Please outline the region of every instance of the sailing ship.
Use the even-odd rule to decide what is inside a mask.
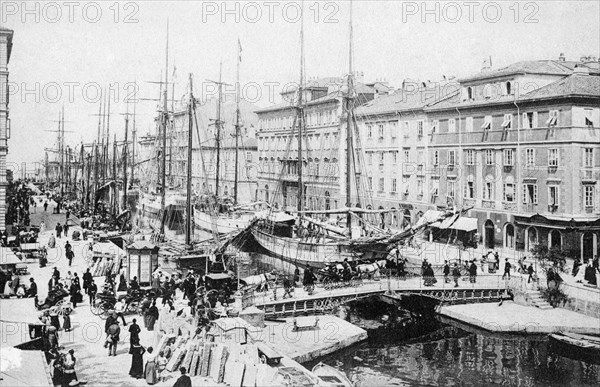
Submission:
[[[238,51],[236,87],[235,132],[233,136],[235,140],[233,196],[229,196],[229,192],[221,192],[220,181],[220,173],[222,161],[222,131],[224,123],[222,119],[222,88],[225,84],[222,80],[222,64],[219,73],[219,80],[215,83],[218,87],[218,99],[216,105],[216,118],[214,122],[215,132],[214,141],[216,156],[215,193],[204,191],[197,199],[194,208],[194,223],[197,228],[207,232],[216,232],[221,235],[238,232],[246,228],[257,215],[256,210],[261,203],[252,203],[242,204],[238,202],[240,159],[239,155],[240,151],[241,120],[240,103],[240,78],[241,46],[238,40]],[[210,202],[216,199],[215,208],[211,208]]]
[[[361,157],[360,151],[355,155],[354,150],[360,147],[354,137],[358,130],[354,113],[356,94],[352,62],[353,48],[352,5],[350,9],[349,69],[344,90],[340,92],[343,102],[343,118],[340,122],[340,132],[345,129],[346,164],[345,169],[345,200],[347,204],[345,208],[316,211],[305,209],[305,189],[297,189],[297,211],[284,213],[271,213],[265,217],[256,218],[247,229],[257,243],[271,255],[289,263],[301,266],[310,265],[319,269],[335,262],[350,261],[372,261],[385,259],[394,247],[403,243],[433,222],[456,214],[451,210],[434,220],[428,221],[423,219],[412,227],[398,233],[380,228],[370,222],[370,218],[378,218],[386,210],[370,210],[362,208],[360,201],[356,207],[350,207],[353,202],[352,189],[356,187],[357,193],[356,198],[361,201],[361,193],[354,177],[360,179],[362,173],[355,164],[356,159]],[[296,159],[304,160],[303,140],[305,129],[305,105],[303,100],[305,80],[304,73],[304,27],[302,22],[300,36],[300,81],[298,85],[295,110],[296,116],[292,127],[296,129],[298,154]],[[345,227],[318,220],[315,216],[345,215]],[[298,186],[303,188],[302,162],[297,162]]]

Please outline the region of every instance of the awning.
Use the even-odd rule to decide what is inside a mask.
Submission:
[[[451,227],[456,220],[459,216],[460,215],[456,214],[447,218],[440,222],[440,221],[434,223],[430,225],[430,227],[434,227],[436,228],[443,229],[454,228],[452,227]]]
[[[5,322],[24,323],[36,325],[43,325],[43,324],[38,317],[39,312],[36,310],[34,298],[20,298],[15,299],[4,299],[0,300],[0,321]]]
[[[14,265],[22,263],[21,261],[14,253],[10,248],[9,248],[4,247],[0,248],[0,265]]]
[[[452,224],[451,228],[457,230],[466,231],[464,232],[476,231],[478,228],[477,218],[464,217],[459,217],[454,224]]]
[[[54,385],[51,378],[49,368],[43,351],[27,351],[3,346],[0,349],[0,378],[2,386],[12,386],[16,387],[25,386],[31,386],[50,387]]]

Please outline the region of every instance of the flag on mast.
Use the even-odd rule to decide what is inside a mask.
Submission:
[[[238,37],[238,59],[240,63],[242,60],[242,55],[241,57],[242,52],[242,48],[240,39]]]

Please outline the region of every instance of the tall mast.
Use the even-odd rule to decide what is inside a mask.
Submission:
[[[300,45],[300,78],[298,88],[298,104],[297,108],[298,130],[298,177],[297,208],[299,212],[304,210],[303,200],[304,196],[303,169],[303,145],[302,141],[304,120],[303,107],[303,88],[305,80],[304,67],[304,59],[305,55],[304,50],[304,15],[301,18]],[[302,16],[304,9],[304,2],[302,2]]]
[[[352,133],[351,126],[353,122],[353,95],[354,91],[353,78],[353,23],[352,1],[350,1],[349,41],[349,67],[346,102],[346,121],[346,180],[346,205],[349,209],[351,206],[351,187],[352,181],[351,177],[352,155]],[[348,232],[352,235],[352,220],[351,213],[348,211],[346,220]]]
[[[132,160],[131,164],[130,183],[130,187],[133,187],[134,179],[135,154],[136,134],[136,110],[137,100],[134,101],[133,112],[133,128],[132,133]]]
[[[108,179],[110,161],[109,160],[109,152],[110,146],[109,148],[110,140],[110,98],[111,100],[110,93],[110,86],[108,92],[107,96],[108,102],[107,113],[106,122],[107,120],[106,129],[106,175]]]
[[[218,88],[217,114],[216,125],[216,139],[215,137],[216,145],[216,151],[217,155],[216,164],[216,171],[215,188],[216,196],[219,197],[219,185],[220,163],[220,149],[221,127],[221,109],[222,87],[222,62],[221,60],[220,65]]]
[[[193,105],[195,102],[193,95],[193,90],[192,75],[190,72],[189,77],[189,92],[190,96],[188,110],[188,134],[187,157],[187,198],[186,205],[187,203],[186,214],[186,245],[191,246],[192,230],[192,218],[193,214],[192,201],[192,158],[193,136]]]
[[[65,157],[64,152],[65,151],[64,146],[64,105],[62,108],[62,113],[63,114],[59,113],[59,138],[60,166],[60,186],[61,196],[65,195],[64,194],[65,170],[65,166],[64,161]]]
[[[162,132],[162,171],[161,182],[162,186],[161,193],[161,213],[160,234],[164,234],[165,226],[165,217],[166,185],[166,136],[168,116],[168,61],[169,39],[169,23],[167,18],[166,50],[165,51],[165,86],[163,89],[163,97]]]
[[[117,140],[115,132],[113,143],[113,152],[112,169],[113,191],[113,199],[112,201],[113,213],[117,214],[118,206],[118,195],[117,172]]]
[[[236,74],[236,113],[235,136],[235,161],[234,184],[234,203],[237,204],[238,200],[238,183],[239,175],[238,177],[239,159],[239,147],[240,125],[240,75],[241,53],[241,43],[238,37],[238,56]]]
[[[126,210],[127,208],[127,197],[128,179],[127,175],[128,141],[128,135],[129,117],[128,104],[127,107],[127,113],[125,116],[125,138],[123,150],[123,209]]]

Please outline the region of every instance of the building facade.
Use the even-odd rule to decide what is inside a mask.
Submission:
[[[470,216],[476,218],[482,242],[486,248],[503,248],[526,251],[539,244],[562,248],[572,256],[589,259],[598,254],[600,227],[600,206],[598,182],[600,178],[600,73],[597,61],[568,62],[562,58],[557,61],[551,60],[520,62],[498,70],[488,70],[460,80],[458,91],[448,98],[426,107],[431,137],[428,155],[429,163],[433,166],[429,181],[429,203],[437,207],[452,206],[466,208],[471,206]]]
[[[302,139],[302,175],[306,200],[305,208],[311,210],[334,209],[345,205],[346,133],[346,120],[343,116],[344,82],[343,78],[323,78],[309,81],[303,88],[304,113],[305,127]],[[298,151],[297,90],[290,90],[282,93],[283,103],[257,111],[259,122],[257,137],[259,158],[259,198],[280,208],[293,210],[297,208],[299,164]],[[358,105],[366,103],[381,95],[386,95],[389,89],[384,83],[365,84],[359,81],[356,86],[356,100]],[[353,197],[353,201],[358,202],[358,198]]]
[[[8,150],[8,144],[7,142],[10,137],[9,98],[8,85],[8,79],[9,73],[8,69],[12,48],[13,31],[0,26],[0,230],[5,230],[6,226],[6,191],[7,187],[6,162],[6,158]]]

